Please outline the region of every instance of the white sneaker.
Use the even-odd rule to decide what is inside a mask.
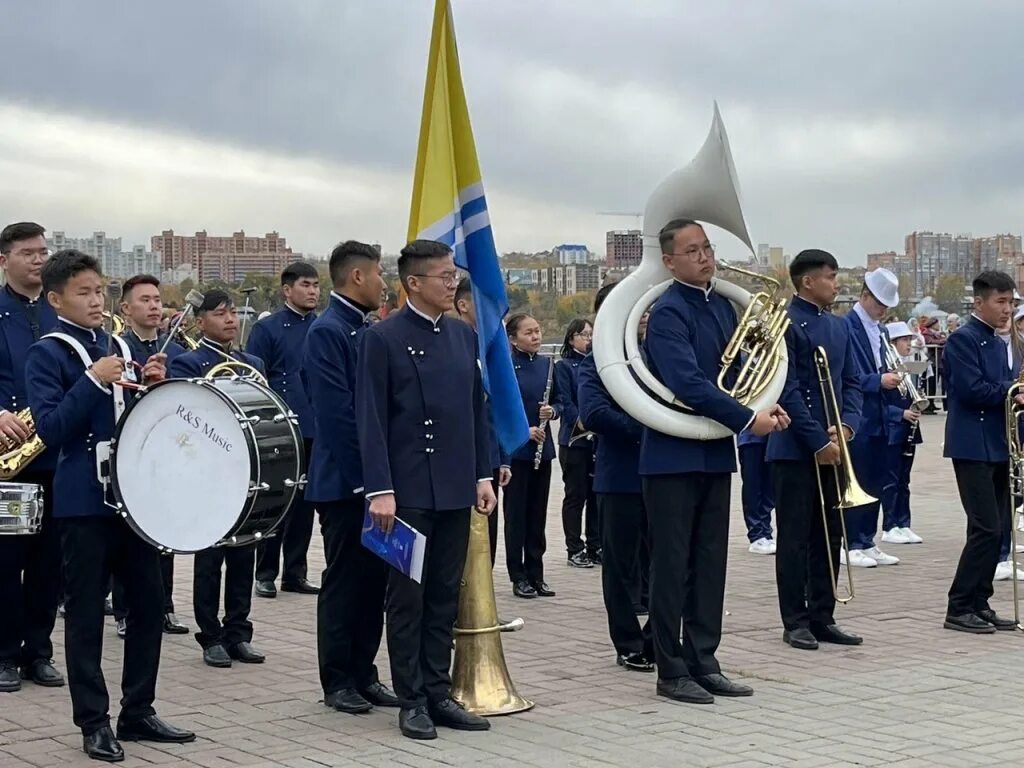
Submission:
[[[845,551],[840,549],[841,564],[851,567],[874,567],[878,565],[878,562],[870,556],[863,550],[850,550],[849,557],[849,562],[847,562]]]
[[[889,530],[884,532],[883,533],[881,538],[882,542],[894,544],[907,544],[911,543],[909,539],[902,528],[898,527],[894,527]]]
[[[902,532],[907,539],[909,544],[916,544],[923,543],[923,539],[908,527],[902,527]]]
[[[1024,532],[1024,514],[1021,514],[1018,510],[1017,527],[1018,531]]]
[[[880,566],[889,565],[894,565],[900,562],[899,558],[883,553],[877,546],[863,551]]]
[[[770,555],[775,553],[775,543],[772,539],[764,538],[760,538],[749,545],[748,550],[750,553],[764,555]]]
[[[777,548],[777,544],[775,540],[774,539],[770,539],[769,541],[770,545],[770,554],[773,554],[772,555],[776,554]]]
[[[1012,561],[1002,561],[997,564],[993,579],[996,581],[1010,580],[1012,572]],[[1017,573],[1017,581],[1024,581],[1024,571],[1018,568]]]

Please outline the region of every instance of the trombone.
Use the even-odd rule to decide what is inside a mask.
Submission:
[[[823,467],[816,467],[816,476],[821,506],[828,562],[834,597],[837,603],[845,604],[851,601],[855,595],[852,570],[849,564],[849,546],[844,513],[847,509],[872,503],[878,500],[862,490],[855,474],[847,440],[843,431],[841,412],[832,381],[830,367],[826,350],[820,346],[813,352],[828,426],[835,429],[837,442],[840,452],[840,462],[834,469],[833,476],[836,487],[837,509],[841,529],[842,545],[846,560],[847,590],[846,596],[839,593],[835,567],[831,553],[830,528],[821,471]]]
[[[1010,521],[1010,555],[1015,627],[1019,630],[1024,630],[1021,622],[1019,596],[1019,588],[1017,578],[1018,569],[1017,546],[1018,540],[1016,522],[1020,515],[1017,508],[1017,498],[1024,494],[1024,446],[1021,441],[1020,419],[1024,414],[1024,408],[1016,402],[1016,397],[1024,392],[1024,373],[1009,388],[1005,401],[1005,424],[1009,455],[1009,502],[1011,506]]]

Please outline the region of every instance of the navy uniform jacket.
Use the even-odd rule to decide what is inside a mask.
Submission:
[[[301,377],[305,343],[308,331],[316,319],[316,315],[311,312],[302,316],[288,305],[254,324],[246,343],[246,351],[264,361],[269,386],[281,396],[298,417],[300,430],[303,438],[312,439],[315,433],[314,418],[309,396]]]
[[[57,322],[56,313],[43,296],[33,302],[19,295],[6,285],[0,292],[0,408],[15,413],[29,406],[26,383],[25,364],[29,347],[45,334],[55,329]],[[32,469],[53,470],[57,464],[58,450],[46,450],[31,463]]]
[[[96,444],[111,439],[115,425],[111,390],[100,386],[87,375],[78,354],[61,340],[44,338],[29,349],[26,364],[26,379],[32,383],[28,395],[38,434],[48,446],[59,451],[54,481],[57,492],[53,501],[53,515],[58,518],[113,515],[114,511],[104,504],[102,487],[97,477]],[[61,321],[57,329],[80,341],[94,362],[108,355],[110,340],[103,330],[90,331]]]
[[[559,413],[559,424],[558,445],[567,447],[579,414],[577,396],[580,364],[586,356],[572,349],[569,357],[558,360],[555,365],[552,398]]]
[[[360,344],[356,390],[356,415],[362,460],[365,496],[369,497],[393,491],[398,507],[432,510],[454,510],[476,505],[476,483],[491,478],[487,411],[477,355],[476,333],[466,323],[443,315],[435,322],[416,313],[408,302],[405,307],[365,330]]]
[[[876,364],[868,336],[861,319],[856,311],[851,310],[844,318],[848,327],[851,343],[858,372],[859,384],[862,396],[861,420],[858,430],[858,436],[867,437],[886,437],[889,426],[886,411],[886,405],[881,384],[881,374],[886,371],[884,367],[887,332],[882,326],[879,352],[882,365],[881,371]]]
[[[730,302],[712,290],[707,291],[674,281],[651,308],[644,345],[650,371],[697,415],[710,418],[738,434],[752,421],[754,413],[718,388],[717,384],[724,348],[737,327],[736,314]],[[641,446],[640,475],[653,475],[692,473],[723,473],[736,471],[735,445],[732,437],[706,441],[679,438],[645,427]]]
[[[629,415],[611,398],[599,376],[592,355],[587,355],[578,367],[579,384],[578,389],[579,415],[587,429],[597,434],[597,442],[593,489],[595,493],[640,494],[642,490],[639,473],[640,445],[644,426]]]
[[[554,364],[554,359],[541,355],[530,355],[512,347],[512,361],[529,426],[536,427],[540,425],[539,404],[543,400],[550,365]],[[533,462],[536,453],[537,444],[530,439],[512,453],[512,460]],[[547,461],[555,459],[550,420],[545,428],[545,439],[542,460]],[[554,419],[559,417],[558,405],[551,396],[548,401],[555,413]],[[552,378],[552,395],[554,392],[554,378]]]
[[[348,499],[364,491],[355,413],[355,393],[359,342],[369,323],[364,312],[333,292],[328,307],[309,327],[302,367],[302,379],[310,400],[314,424],[313,449],[310,457],[305,499],[315,502],[327,502]]]
[[[791,418],[791,427],[781,432],[774,432],[769,436],[766,461],[810,459],[829,442],[826,413],[813,354],[818,345],[824,347],[828,358],[832,383],[840,409],[842,423],[855,432],[859,429],[862,399],[859,383],[860,377],[849,336],[849,328],[845,321],[795,295],[791,301],[788,312],[792,323],[785,336],[789,359],[787,380],[779,402]]]
[[[209,370],[220,363],[225,362],[225,358],[216,350],[221,346],[204,337],[197,349],[184,352],[176,357],[168,366],[168,378],[203,378]],[[229,353],[232,358],[249,364],[265,375],[263,361],[259,358],[238,350],[233,350]]]
[[[133,330],[129,329],[121,336],[126,342],[131,352],[134,362],[143,367],[150,357],[158,352],[166,339],[166,335],[159,335],[155,340],[142,340]],[[165,352],[167,356],[166,365],[168,369],[174,359],[185,352],[185,348],[176,342],[172,341],[166,347]]]
[[[946,385],[946,406],[948,410],[945,432],[944,456],[953,459],[995,463],[1009,460],[1004,420],[1006,395],[1013,382],[1005,345],[992,328],[974,316],[947,338],[944,354],[944,370]]]
[[[898,388],[882,392],[886,410],[888,445],[907,445],[911,424],[903,418],[904,411],[910,408],[911,402],[910,398],[902,396]],[[920,427],[915,431],[915,437],[913,441],[915,445],[922,443],[922,437]]]

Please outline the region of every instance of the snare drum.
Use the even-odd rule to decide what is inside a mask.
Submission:
[[[0,482],[0,535],[25,535],[37,533],[41,529],[43,514],[43,490],[41,486],[28,483]]]
[[[262,540],[278,526],[305,483],[303,445],[295,416],[276,393],[250,378],[225,377],[213,379],[175,379],[157,383],[133,401],[118,424],[110,448],[110,483],[121,514],[140,536],[164,551],[188,553],[219,545],[240,546]]]

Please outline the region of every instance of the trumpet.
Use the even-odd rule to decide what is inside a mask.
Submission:
[[[822,513],[829,568],[835,602],[843,604],[850,602],[855,596],[852,570],[849,565],[849,544],[845,522],[844,510],[878,501],[863,490],[856,477],[848,445],[843,428],[841,411],[832,381],[830,367],[826,350],[819,346],[814,353],[814,360],[817,372],[828,426],[835,429],[837,442],[840,452],[840,464],[834,468],[833,476],[836,487],[838,515],[841,529],[842,545],[847,565],[847,595],[840,594],[831,552],[829,519],[820,467],[816,468],[816,476]]]
[[[912,374],[907,370],[902,358],[889,338],[884,337],[885,365],[889,372],[896,373],[900,378],[898,389],[901,396],[910,400],[910,409],[920,414],[929,402],[928,398],[922,395],[914,382]],[[912,455],[913,446],[919,426],[916,421],[910,429],[904,454],[906,456]]]

